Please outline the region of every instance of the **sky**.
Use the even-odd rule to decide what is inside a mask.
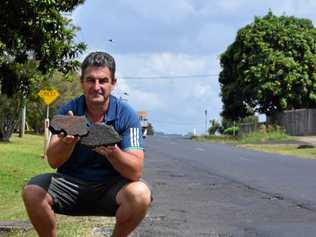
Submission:
[[[86,0],[84,4],[77,7],[71,16],[73,23],[81,28],[77,35],[76,40],[85,42],[88,47],[81,59],[92,51],[107,51],[116,59],[118,84],[113,94],[126,100],[137,111],[146,111],[155,131],[177,134],[185,134],[196,131],[197,135],[205,133],[209,120],[214,119],[220,121],[220,114],[222,107],[218,75],[221,70],[219,57],[234,40],[239,29],[253,22],[255,16],[261,17],[267,14],[270,8],[275,15],[284,15],[310,19],[316,25],[316,0],[227,0],[161,0],[157,1],[149,0]]]

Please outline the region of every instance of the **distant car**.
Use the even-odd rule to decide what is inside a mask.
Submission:
[[[188,133],[182,137],[186,138],[184,139],[192,139],[194,135],[194,134],[190,132]]]

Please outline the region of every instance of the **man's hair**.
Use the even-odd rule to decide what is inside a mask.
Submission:
[[[103,67],[107,67],[110,71],[112,75],[112,78],[114,81],[115,77],[115,73],[116,67],[114,58],[109,54],[105,52],[92,52],[86,57],[82,63],[81,68],[81,80],[83,79],[86,68],[90,66]]]

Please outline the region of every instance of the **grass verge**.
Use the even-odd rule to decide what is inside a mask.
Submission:
[[[0,143],[0,160],[1,164],[0,169],[0,221],[28,220],[21,197],[21,191],[26,182],[33,176],[41,173],[50,172],[55,172],[48,165],[46,161],[40,158],[43,152],[43,137],[41,136],[27,134],[23,138],[19,138],[14,134],[11,139],[11,143]],[[113,218],[101,217],[72,217],[57,215],[58,223],[58,231],[57,236],[62,237],[76,236],[85,237],[90,237],[92,228],[99,226],[113,226],[114,222]],[[35,230],[32,230],[25,233],[21,232],[13,232],[4,236],[13,237],[32,237],[36,236]]]
[[[194,136],[193,135],[192,140],[199,142],[208,142],[225,143],[234,144],[238,143],[238,139],[237,137],[222,135],[218,136],[212,135],[210,136]]]
[[[263,132],[257,131],[259,132],[254,132],[246,134],[238,139],[238,142],[242,144],[254,144],[272,142],[279,142],[292,140],[294,139],[285,133],[285,132],[277,130],[275,131]]]
[[[281,131],[271,131],[269,132],[254,132],[246,134],[243,136],[237,137],[226,135],[222,135],[216,136],[218,135],[200,136],[194,136],[193,135],[192,140],[200,142],[208,141],[209,142],[229,143],[232,144],[256,144],[261,143],[286,141],[293,140],[293,138],[289,136],[285,133]]]
[[[280,154],[285,155],[295,156],[300,158],[311,159],[316,159],[316,148],[297,149],[298,145],[294,144],[243,144],[237,146],[241,147],[264,152]]]
[[[264,152],[280,154],[294,156],[301,158],[316,159],[316,148],[297,149],[298,145],[299,144],[295,144],[295,137],[290,136],[281,130],[274,130],[266,132],[256,132],[250,133],[240,137],[224,136],[197,136],[192,138],[194,141],[203,142],[205,141],[212,142],[226,143],[236,145],[236,146],[255,150]],[[287,144],[290,140],[292,144]]]

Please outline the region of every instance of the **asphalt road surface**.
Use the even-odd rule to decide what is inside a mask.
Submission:
[[[134,236],[148,237],[159,236],[187,236],[232,237],[316,237],[316,160],[305,160],[292,157],[257,152],[238,148],[227,145],[195,142],[178,137],[166,137],[146,137],[145,152],[145,164],[144,177],[152,186],[154,201],[147,217],[138,229]]]

